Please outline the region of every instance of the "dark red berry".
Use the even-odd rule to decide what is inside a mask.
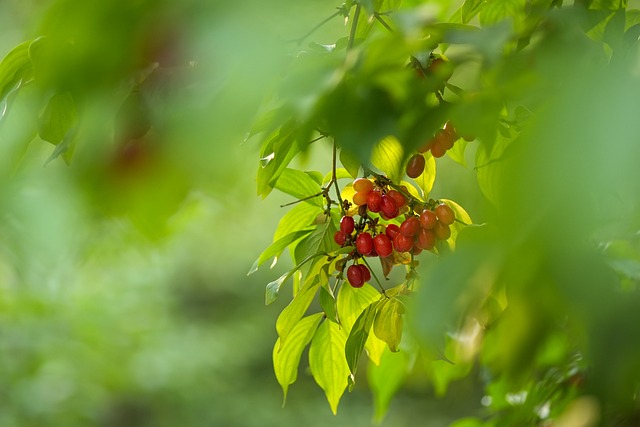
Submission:
[[[359,253],[363,255],[368,255],[373,251],[374,245],[372,236],[368,233],[364,232],[358,235],[355,242],[356,248]]]
[[[402,234],[398,234],[394,239],[393,243],[394,249],[398,252],[408,252],[412,249],[414,245],[414,241],[413,237],[406,236]]]
[[[404,220],[400,227],[400,233],[411,237],[417,234],[420,228],[420,220],[416,217],[412,216]]]
[[[450,225],[454,223],[455,219],[455,215],[452,209],[446,203],[440,203],[435,209],[435,213],[439,222],[440,222],[444,225]]]
[[[435,245],[436,240],[436,236],[433,230],[427,229],[422,228],[419,232],[417,237],[417,241],[416,243],[419,248],[426,250],[432,250]]]
[[[347,270],[347,277],[349,282],[351,286],[355,288],[359,288],[363,286],[365,282],[363,272],[359,267],[359,266],[354,264],[350,266]]]
[[[399,209],[395,202],[392,198],[387,195],[383,195],[381,200],[380,209],[385,216],[389,219],[392,219],[398,216],[399,212]]]
[[[399,191],[393,190],[391,190],[387,192],[387,196],[391,197],[394,201],[399,209],[403,207],[406,203],[406,199]]]
[[[421,213],[420,217],[420,221],[422,228],[427,229],[433,229],[438,221],[437,218],[436,213],[430,210],[426,209]]]
[[[370,191],[367,195],[367,204],[369,211],[376,213],[381,211],[383,195],[378,191]]]
[[[433,156],[433,157],[438,158],[443,157],[447,150],[436,140],[432,146],[431,147],[431,152]]]
[[[396,236],[400,233],[400,229],[398,225],[394,224],[389,224],[386,228],[386,234],[389,238],[392,242]]]
[[[340,229],[344,234],[349,235],[354,231],[355,226],[355,222],[353,217],[349,216],[343,216],[340,222]]]
[[[389,237],[385,234],[378,234],[373,240],[375,250],[380,257],[383,258],[387,257],[392,254],[393,248],[392,243]]]
[[[368,282],[371,278],[371,273],[367,266],[363,264],[358,265],[358,266],[362,272],[364,282]]]
[[[416,178],[421,175],[424,171],[426,162],[424,156],[421,154],[414,154],[409,160],[406,167],[406,174],[411,178]]]
[[[347,236],[344,232],[340,231],[336,231],[336,232],[334,235],[334,239],[337,244],[341,246],[342,246],[345,244]]]

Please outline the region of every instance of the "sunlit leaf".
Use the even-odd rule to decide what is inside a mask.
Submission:
[[[333,322],[339,323],[339,318],[338,320],[337,314],[336,301],[333,295],[323,286],[320,289],[320,294],[319,301],[322,308],[327,318]]]
[[[314,298],[320,285],[319,275],[315,275],[306,279],[305,283],[296,294],[292,301],[283,310],[278,317],[276,324],[276,328],[282,345],[286,344],[287,337],[297,323],[304,315]]]
[[[459,139],[450,150],[447,151],[447,155],[453,160],[463,166],[467,166],[465,155],[465,151],[468,144],[468,142],[463,139]]]
[[[280,176],[275,183],[275,188],[283,192],[291,195],[300,200],[304,200],[305,203],[309,203],[318,206],[322,206],[323,202],[322,196],[317,194],[321,192],[321,186],[310,176],[306,173],[295,169],[286,168],[282,172]]]
[[[352,381],[355,382],[355,372],[356,374],[359,359],[363,350],[376,314],[376,307],[379,302],[374,302],[365,308],[361,314],[359,315],[350,331],[345,348],[345,355],[352,377]]]
[[[320,207],[307,203],[298,203],[290,210],[286,214],[282,216],[274,233],[273,241],[276,241],[293,232],[300,231],[312,226],[318,215],[322,213],[323,209]]]
[[[462,6],[461,13],[461,18],[463,23],[466,24],[478,14],[486,4],[487,2],[483,0],[465,0]]]
[[[397,352],[402,336],[404,307],[400,301],[393,299],[383,300],[377,311],[373,327],[375,335],[382,341],[386,342],[392,352]]]
[[[425,168],[423,173],[414,180],[418,185],[422,192],[422,197],[427,200],[434,184],[436,176],[436,164],[435,160],[429,151],[428,153],[423,154],[425,158]]]
[[[283,405],[286,402],[288,387],[296,381],[300,359],[303,351],[313,337],[322,318],[322,313],[316,313],[300,320],[290,332],[286,343],[281,346],[280,337],[276,341],[273,352],[273,361],[275,374],[277,379],[283,390]]]
[[[312,374],[315,380],[324,391],[330,406],[333,413],[336,414],[339,402],[348,384],[349,368],[344,353],[347,335],[344,329],[339,325],[330,321],[325,321],[318,328],[312,340],[309,352],[309,366]]]
[[[248,275],[254,273],[264,262],[273,257],[278,257],[284,249],[297,240],[311,233],[311,228],[306,230],[301,230],[289,233],[273,243],[263,251],[255,262],[248,273]]]
[[[27,79],[33,74],[33,68],[29,54],[29,47],[33,41],[26,41],[13,48],[0,62],[0,100],[4,99],[7,94],[19,81]]]
[[[372,152],[371,159],[371,163],[393,181],[396,182],[400,181],[404,173],[403,167],[404,151],[402,144],[395,137],[386,137],[375,146]]]

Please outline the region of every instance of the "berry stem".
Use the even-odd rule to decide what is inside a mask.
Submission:
[[[384,287],[382,285],[380,281],[375,273],[365,258],[363,256],[362,260],[364,264],[368,267],[370,271],[372,276],[375,280],[381,290],[381,292],[385,297],[389,298]]]
[[[281,207],[281,208],[290,206],[304,201],[312,199],[315,197],[317,197],[325,194],[324,190],[320,192],[300,199],[296,200],[279,206]]]
[[[295,42],[299,45],[308,37],[324,25],[337,16],[344,14],[343,8],[338,8],[338,10],[326,18],[316,25],[310,30],[305,34],[297,39],[289,40],[289,42]]]

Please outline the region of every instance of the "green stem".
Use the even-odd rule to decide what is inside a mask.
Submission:
[[[385,289],[382,285],[380,281],[375,273],[365,258],[363,256],[362,260],[363,262],[368,268],[375,280],[381,290],[381,292],[385,297],[389,298],[386,293]]]
[[[343,10],[339,10],[334,13],[320,22],[304,35],[301,37],[297,39],[289,40],[289,42],[295,42],[299,45],[308,37],[316,31],[335,17],[343,13]]]
[[[361,10],[361,5],[357,4],[354,14],[354,16],[350,31],[347,47],[347,51],[352,49],[354,43],[356,31]]]

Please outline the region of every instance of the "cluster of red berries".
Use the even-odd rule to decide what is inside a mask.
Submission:
[[[361,220],[358,226],[352,216],[343,216],[340,222],[340,230],[335,233],[334,239],[339,246],[355,245],[356,251],[352,255],[356,262],[347,269],[347,278],[352,287],[360,287],[372,277],[366,265],[356,263],[359,258],[377,256],[381,258],[387,258],[395,252],[417,255],[424,250],[433,250],[437,240],[446,240],[451,236],[450,226],[455,220],[455,214],[449,206],[443,203],[437,205],[433,210],[426,208],[419,215],[411,214],[405,198],[399,191],[378,186],[368,179],[360,178],[354,182],[355,194],[353,198],[354,204],[358,205]],[[391,220],[406,212],[405,220],[399,225],[391,223],[385,225],[367,215],[367,211],[379,214],[382,219]]]

